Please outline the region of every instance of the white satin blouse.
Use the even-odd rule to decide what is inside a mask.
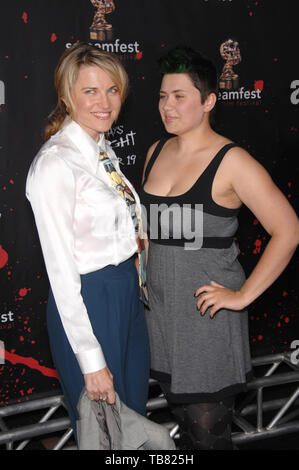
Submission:
[[[120,170],[118,159],[103,133],[97,144],[75,121],[70,121],[44,144],[32,163],[27,177],[26,194],[32,206],[48,275],[55,300],[65,331],[83,374],[97,371],[107,366],[101,346],[95,336],[81,294],[81,282],[80,275],[96,271],[108,265],[117,265],[131,257],[137,250],[137,246],[133,222],[125,202],[114,189],[102,163],[98,159],[100,149],[106,151],[115,167],[134,194],[137,204],[137,209],[140,210],[139,198],[132,186]]]

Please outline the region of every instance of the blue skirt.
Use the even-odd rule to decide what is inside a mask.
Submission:
[[[148,396],[149,372],[150,364],[149,343],[143,305],[139,298],[139,289],[137,272],[132,258],[116,266],[110,265],[97,271],[81,276],[81,292],[94,333],[100,343],[109,369],[113,375],[114,387],[120,398],[126,405],[141,414],[145,415]],[[79,418],[77,408],[79,397],[85,385],[83,375],[80,369],[75,355],[69,343],[62,324],[51,289],[50,290],[47,309],[47,323],[52,356],[60,381],[66,405],[76,440],[76,422]]]

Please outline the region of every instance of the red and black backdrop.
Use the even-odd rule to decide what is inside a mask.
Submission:
[[[90,39],[90,29],[96,10],[91,0],[18,0],[9,2],[2,1],[0,8],[0,266],[1,292],[0,315],[0,406],[38,396],[42,393],[52,393],[60,387],[50,355],[45,322],[48,282],[31,208],[24,195],[27,171],[32,160],[42,143],[42,134],[46,119],[56,101],[53,83],[54,68],[62,52],[76,41],[87,41],[119,55],[130,76],[130,93],[120,117],[110,136],[124,172],[138,189],[147,148],[163,133],[157,108],[160,79],[156,61],[169,47],[184,43],[196,47],[213,60],[220,74],[226,62],[220,54],[221,45],[230,39],[239,44],[240,55],[232,69],[238,77],[231,89],[221,88],[216,117],[216,129],[241,145],[266,167],[279,187],[295,208],[297,198],[295,183],[298,168],[299,86],[297,21],[299,10],[294,0],[275,1],[257,0],[115,0],[115,10],[105,18],[114,27],[108,36]],[[295,255],[289,266],[271,288],[250,306],[250,342],[253,356],[284,351],[290,348],[293,341],[299,339],[297,302],[296,259]],[[238,237],[241,251],[240,260],[248,276],[259,259],[269,238],[259,222],[247,208],[241,210]]]

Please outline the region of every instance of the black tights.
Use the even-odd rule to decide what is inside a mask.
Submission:
[[[216,403],[206,403],[188,404],[177,407],[172,407],[173,414],[176,416],[180,429],[180,434],[179,447],[183,450],[189,449],[210,450],[229,450],[233,448],[231,438],[231,427],[233,404],[234,399],[230,398]]]
[[[231,429],[234,401],[234,397],[228,397],[218,402],[212,403],[201,403],[176,405],[169,403],[171,410],[175,417],[180,427],[179,434],[180,432],[179,448],[182,450],[192,449],[207,450],[229,450],[233,449],[231,437]],[[170,388],[161,384],[161,386],[164,392]]]

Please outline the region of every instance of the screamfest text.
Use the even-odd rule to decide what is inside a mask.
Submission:
[[[121,44],[120,39],[116,39],[114,42],[102,43],[90,43],[90,44],[100,48],[103,50],[107,52],[118,54],[135,53],[135,54],[140,52],[140,44],[136,41],[132,43],[126,44],[128,43],[122,43]],[[78,43],[66,43],[66,47],[67,49]]]

